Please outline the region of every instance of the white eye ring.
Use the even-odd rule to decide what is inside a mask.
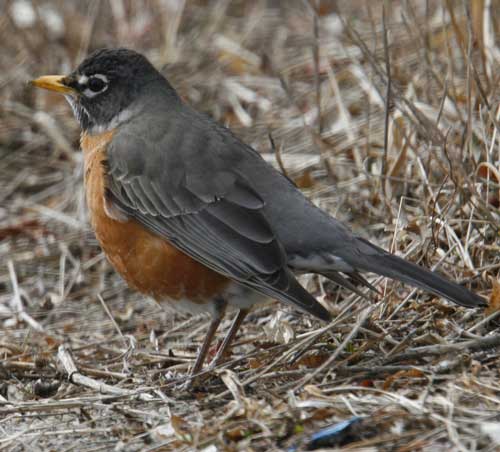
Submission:
[[[108,85],[109,85],[108,79],[105,75],[99,74],[94,74],[90,76],[91,77],[82,76],[82,81],[88,86],[92,81],[92,79],[97,79],[103,82],[103,87],[99,90],[93,90],[88,87],[83,91],[83,93],[86,97],[91,98],[99,94],[104,92],[108,89]],[[85,77],[85,81],[84,78]]]

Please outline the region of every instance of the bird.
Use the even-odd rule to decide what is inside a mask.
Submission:
[[[284,175],[265,161],[258,152],[238,138],[232,131],[188,105],[149,60],[138,52],[123,48],[104,48],[92,53],[69,75],[42,76],[29,82],[34,86],[62,93],[70,105],[81,129],[80,145],[83,152],[85,191],[91,225],[107,259],[132,289],[183,312],[211,314],[211,319],[206,336],[189,374],[194,377],[201,371],[220,322],[229,308],[238,310],[210,366],[221,363],[247,314],[254,305],[270,299],[276,299],[326,322],[331,320],[332,314],[298,282],[296,275],[306,273],[319,274],[352,291],[360,292],[359,285],[374,288],[361,273],[373,273],[411,285],[468,308],[487,306],[484,298],[436,273],[386,251],[352,232],[347,226],[316,206]]]

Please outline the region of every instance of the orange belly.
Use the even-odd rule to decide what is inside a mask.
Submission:
[[[102,162],[105,158],[106,145],[112,137],[112,131],[99,135],[83,135],[81,141],[85,164],[85,186],[87,202],[90,212],[91,223],[100,244],[108,259],[131,287],[158,300],[165,298],[176,300],[187,298],[196,303],[203,303],[220,294],[229,283],[228,279],[194,260],[171,245],[167,241],[148,231],[134,220],[119,221],[111,218],[105,207],[104,192],[104,178]]]

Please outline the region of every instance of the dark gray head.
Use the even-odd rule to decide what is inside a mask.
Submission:
[[[64,93],[66,98],[71,105],[75,115],[83,130],[96,131],[102,131],[115,127],[130,117],[133,113],[134,101],[138,99],[140,95],[151,90],[152,86],[161,87],[161,91],[167,91],[176,98],[174,91],[165,79],[144,56],[134,51],[126,49],[100,49],[89,55],[69,76],[47,76],[34,80],[32,84],[44,88]]]

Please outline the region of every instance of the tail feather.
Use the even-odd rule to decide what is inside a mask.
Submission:
[[[369,242],[362,239],[357,239],[362,242],[362,248],[365,249],[368,244],[370,253],[358,254],[356,258],[352,259],[353,255],[345,257],[345,260],[357,270],[371,272],[397,280],[428,291],[437,295],[445,298],[459,305],[467,307],[479,307],[487,305],[485,299],[475,294],[456,283],[450,281],[436,273],[387,252]]]
[[[359,296],[363,298],[368,299],[365,293],[364,293],[355,285],[347,278],[342,275],[338,272],[332,271],[327,272],[321,272],[320,274],[325,277],[329,279],[340,286],[355,293]],[[358,280],[355,280],[358,284],[365,285]],[[367,285],[369,283],[366,281]],[[372,287],[374,286],[369,285]]]
[[[368,288],[369,289],[374,292],[380,294],[380,291],[375,287],[365,278],[360,274],[357,272],[353,272],[349,274],[349,275],[352,280],[357,283]]]
[[[305,289],[301,285],[297,280],[293,277],[287,290],[283,294],[284,298],[283,301],[288,302],[292,302],[293,305],[313,315],[319,319],[328,322],[332,320],[331,314]]]
[[[272,285],[254,285],[255,289],[266,295],[279,300],[292,306],[308,313],[323,321],[328,322],[332,319],[331,314],[305,289],[304,289],[291,272],[287,271],[278,275],[281,281],[277,281]],[[286,280],[286,288],[282,284]]]

